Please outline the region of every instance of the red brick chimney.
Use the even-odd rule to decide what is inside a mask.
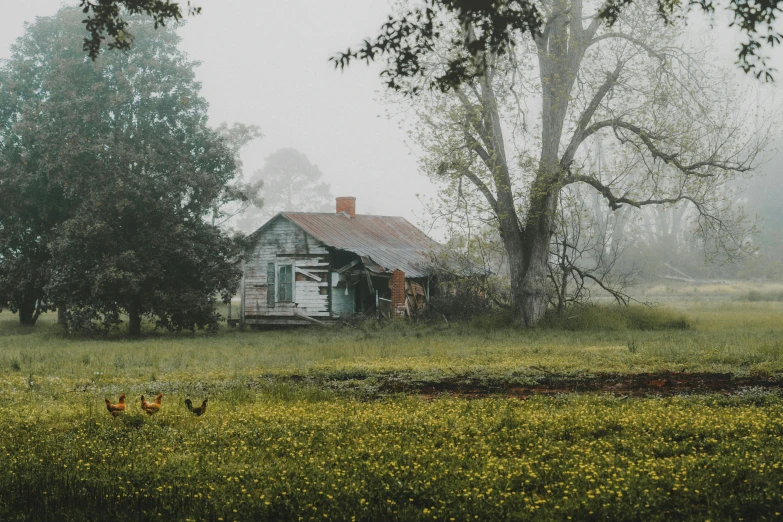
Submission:
[[[355,205],[356,197],[336,197],[336,213],[344,212],[348,214],[350,218],[355,218]]]
[[[406,298],[405,289],[405,273],[398,269],[393,271],[390,285],[391,287],[391,301],[392,317],[404,317],[406,312],[405,303]]]

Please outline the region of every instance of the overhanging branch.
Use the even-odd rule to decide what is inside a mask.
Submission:
[[[705,178],[715,177],[713,173],[705,172],[699,172],[699,169],[712,167],[726,171],[745,172],[749,171],[752,167],[738,163],[732,163],[725,161],[719,161],[712,158],[688,164],[683,163],[679,158],[679,154],[673,153],[669,154],[660,149],[655,142],[664,139],[636,125],[617,119],[610,119],[597,122],[586,128],[582,133],[580,142],[596,132],[604,128],[611,128],[615,130],[624,129],[634,134],[641,140],[648,152],[655,158],[662,160],[665,164],[673,166],[686,175]],[[564,168],[568,168],[570,164],[564,164]]]
[[[456,169],[458,173],[471,181],[476,188],[480,190],[495,213],[498,217],[500,213],[497,201],[488,186],[473,172],[468,168],[464,166],[458,166]]]
[[[681,194],[675,197],[669,198],[638,200],[628,198],[624,196],[618,197],[613,194],[610,188],[604,185],[599,181],[592,177],[584,175],[569,175],[569,182],[581,182],[590,185],[600,193],[608,202],[613,211],[620,208],[624,203],[640,209],[642,206],[664,204],[673,204],[684,200],[693,201],[691,197]]]

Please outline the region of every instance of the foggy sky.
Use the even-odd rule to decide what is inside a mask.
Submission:
[[[223,121],[260,125],[265,136],[242,151],[246,178],[262,167],[266,156],[281,147],[295,147],[320,168],[335,196],[357,196],[357,213],[401,215],[418,225],[424,213],[416,193],[433,195],[435,189],[424,176],[418,173],[415,146],[408,144],[398,118],[390,120],[383,115],[396,109],[380,102],[383,85],[378,76],[379,67],[357,63],[344,72],[335,71],[327,57],[374,34],[392,10],[388,0],[288,0],[281,2],[258,0],[196,0],[195,4],[204,7],[201,15],[189,18],[180,33],[183,39],[181,46],[193,60],[202,61],[196,75],[203,84],[202,94],[210,104],[210,122],[215,126]],[[51,16],[63,5],[77,5],[77,0],[28,0],[11,2],[4,0],[0,22],[0,59],[10,56],[10,46],[24,31],[23,22],[33,22],[36,16]],[[716,58],[730,65],[736,58],[737,33],[719,19],[715,26]],[[778,91],[783,73],[783,52],[776,48],[770,51],[778,68],[778,83],[767,91]],[[704,18],[697,15],[689,30],[706,25]]]
[[[203,62],[196,73],[203,86],[202,94],[209,103],[210,124],[214,126],[224,121],[259,125],[265,136],[247,146],[242,153],[246,178],[262,167],[267,156],[281,147],[293,147],[304,153],[321,171],[335,196],[356,196],[358,213],[402,216],[417,224],[423,211],[415,193],[433,192],[427,178],[417,173],[417,162],[398,123],[385,118],[387,106],[379,101],[383,85],[378,76],[379,68],[357,63],[344,72],[336,71],[328,61],[329,57],[375,33],[392,9],[386,0],[287,0],[283,2],[252,0],[198,0],[192,3],[204,7],[201,15],[187,18],[186,26],[179,30],[182,40],[181,47],[191,59]],[[31,0],[3,2],[0,24],[0,60],[10,57],[10,46],[24,31],[23,22],[34,22],[36,16],[51,16],[63,5],[78,5],[78,0]]]

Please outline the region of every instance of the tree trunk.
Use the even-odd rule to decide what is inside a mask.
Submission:
[[[19,320],[21,325],[29,326],[33,326],[36,322],[34,318],[35,306],[36,305],[25,302],[20,305],[18,312]]]
[[[531,212],[524,234],[512,234],[501,228],[504,238],[504,245],[508,255],[512,300],[516,315],[515,322],[529,326],[534,326],[542,320],[547,308],[547,282],[550,245],[557,202],[557,190],[550,190],[549,194],[541,198],[535,210]]]
[[[504,245],[508,256],[510,285],[512,305],[515,312],[514,322],[518,324],[524,324],[523,303],[525,302],[523,290],[524,286],[525,268],[522,240],[521,235],[517,234],[515,238],[511,239],[504,238]],[[505,236],[505,231],[501,232]]]
[[[61,304],[62,305],[58,305],[57,312],[57,321],[59,325],[65,325],[66,321],[66,314],[67,310],[66,306]]]
[[[26,326],[34,326],[41,312],[38,304],[38,300],[34,299],[25,299],[20,304],[18,312],[20,324]]]
[[[527,269],[523,279],[521,293],[522,300],[521,307],[522,319],[526,326],[534,326],[542,320],[547,308],[547,278],[550,249],[552,215],[554,215],[554,207],[552,206],[552,213],[540,216],[536,221],[535,226],[526,228],[526,235]],[[548,206],[557,204],[551,201]],[[547,199],[556,200],[556,196]]]
[[[129,321],[128,334],[132,337],[137,337],[141,335],[141,318],[140,307],[134,303],[128,308]]]
[[[562,245],[562,257],[559,264],[561,271],[560,276],[561,280],[558,290],[557,316],[563,316],[565,311],[567,292],[569,272],[569,268],[566,264],[567,242],[564,235]]]
[[[594,19],[587,30],[582,27],[582,0],[554,0],[545,29],[536,39],[542,90],[542,115],[541,154],[538,171],[528,193],[529,209],[523,226],[520,219],[505,151],[502,122],[492,84],[494,65],[488,68],[475,90],[480,102],[480,115],[465,92],[456,91],[466,113],[466,129],[471,129],[478,137],[466,131],[466,145],[480,157],[493,179],[495,194],[475,175],[469,178],[483,194],[494,211],[508,256],[512,299],[518,323],[531,327],[539,323],[547,310],[547,283],[550,246],[562,181],[572,157],[561,163],[559,154],[562,135],[572,91],[582,58],[601,21]],[[579,132],[584,131],[601,99],[612,85],[604,84],[579,121]],[[616,80],[616,75],[608,77],[607,82]],[[579,136],[575,134],[574,143],[579,144]],[[494,57],[489,56],[489,63],[494,63]]]

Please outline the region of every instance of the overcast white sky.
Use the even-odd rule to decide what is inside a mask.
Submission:
[[[181,32],[184,48],[192,59],[203,62],[197,73],[203,84],[203,94],[210,104],[210,116],[214,126],[223,121],[260,125],[266,137],[248,146],[243,155],[246,176],[262,167],[266,156],[281,147],[296,147],[321,169],[334,194],[356,196],[358,213],[400,215],[418,223],[423,210],[415,194],[434,192],[428,180],[417,172],[417,160],[397,122],[384,117],[387,107],[378,102],[382,86],[377,67],[356,64],[344,72],[334,71],[327,58],[375,33],[391,10],[388,0],[287,0],[283,2],[255,0],[196,0],[195,4],[204,7],[201,15],[189,18]],[[36,16],[52,15],[63,5],[77,5],[78,0],[2,0],[4,4],[0,21],[0,59],[10,56],[10,44],[24,32],[24,22],[33,22]],[[720,22],[718,43],[722,48],[715,58],[732,62],[736,37]]]
[[[416,194],[433,191],[427,179],[417,173],[417,162],[397,122],[385,118],[386,107],[377,101],[382,87],[377,68],[358,64],[341,73],[328,62],[328,57],[375,33],[391,10],[388,0],[288,0],[281,2],[250,0],[196,0],[195,4],[203,6],[203,14],[188,18],[186,26],[180,30],[184,48],[193,60],[202,61],[196,73],[203,84],[202,93],[210,104],[210,118],[214,126],[223,121],[260,125],[265,136],[248,146],[243,153],[244,169],[248,176],[261,167],[269,154],[281,147],[295,147],[320,168],[335,195],[357,196],[357,213],[400,215],[416,223],[422,212]],[[63,5],[77,5],[77,0],[27,0],[10,2],[3,0],[3,15],[0,19],[0,59],[9,57],[11,44],[24,33],[24,22],[33,22],[36,16],[52,15]]]

